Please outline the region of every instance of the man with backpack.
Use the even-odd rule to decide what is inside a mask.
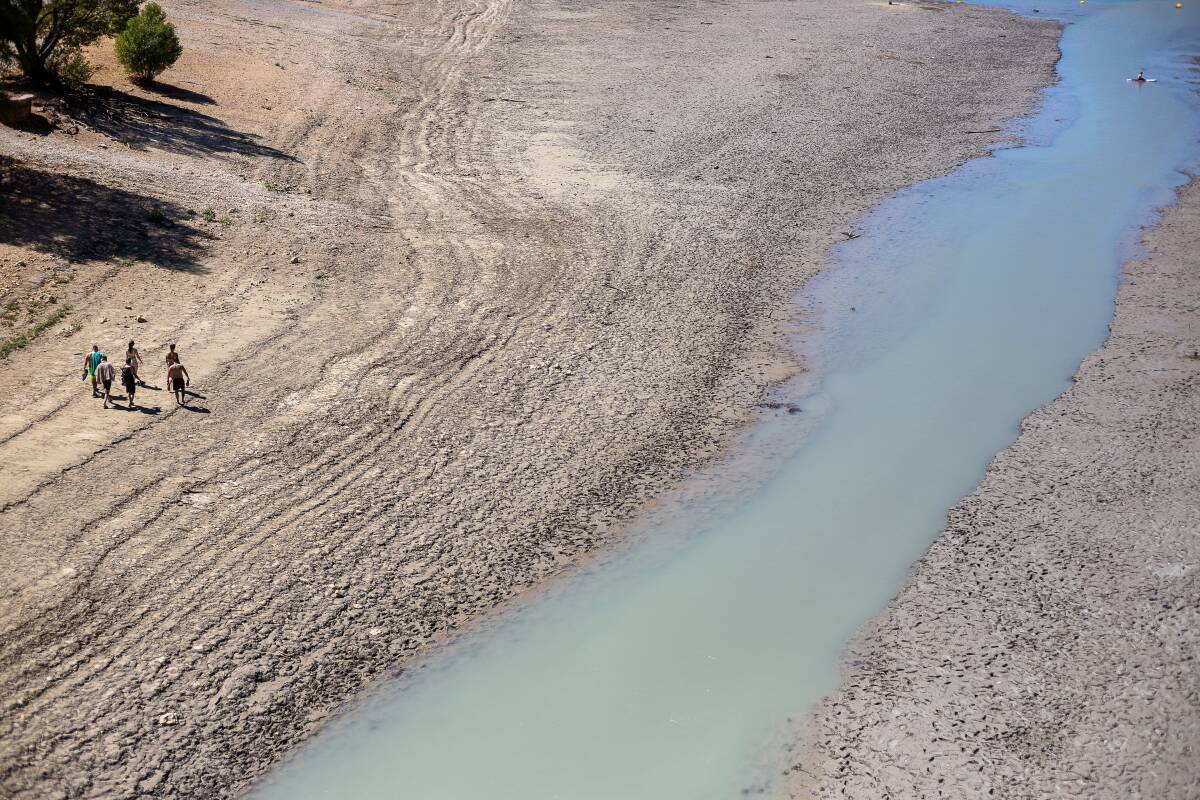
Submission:
[[[121,381],[128,398],[128,406],[131,410],[135,408],[135,394],[137,386],[137,379],[133,357],[127,357],[125,365],[121,370]]]

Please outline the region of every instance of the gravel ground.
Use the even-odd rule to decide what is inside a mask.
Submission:
[[[1127,266],[1108,342],[1083,362],[1068,392],[1024,420],[1020,439],[995,459],[980,487],[950,513],[948,528],[913,569],[910,579],[886,612],[852,644],[842,688],[821,706],[811,727],[805,757],[796,765],[793,797],[1088,798],[1190,800],[1200,793],[1200,508],[1200,209],[1200,182],[1193,181],[1145,239],[1146,256]]]
[[[798,369],[783,337],[793,294],[860,214],[894,189],[942,172],[985,148],[1001,120],[1025,110],[1052,75],[1057,26],[972,7],[852,2],[511,2],[322,5],[248,0],[179,1],[171,7],[187,52],[155,93],[129,87],[98,52],[110,93],[69,109],[80,133],[0,131],[7,202],[0,210],[4,301],[41,309],[48,291],[73,309],[63,326],[8,357],[0,380],[0,793],[9,798],[234,796],[350,699],[448,635],[617,536],[646,502],[728,443],[774,380]],[[143,412],[102,411],[79,382],[79,359],[93,340],[114,355],[137,338],[151,384],[161,384],[162,348],[177,341],[197,394],[183,410],[152,388],[138,393]]]

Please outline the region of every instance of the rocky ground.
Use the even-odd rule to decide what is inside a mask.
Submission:
[[[809,750],[796,766],[792,796],[834,798],[1023,798],[1046,797],[1190,799],[1200,792],[1200,506],[1200,184],[1193,181],[1145,240],[1146,256],[1127,266],[1108,342],[1082,364],[1069,391],[1025,420],[1019,440],[995,459],[980,487],[951,512],[947,529],[914,568],[909,581],[887,610],[852,646],[843,687],[820,707],[809,733]]]
[[[155,90],[130,87],[100,46],[98,88],[60,105],[44,101],[37,126],[0,132],[0,257],[6,341],[26,345],[7,354],[0,382],[0,791],[6,798],[234,796],[352,696],[467,623],[612,538],[649,498],[728,442],[774,379],[796,368],[782,338],[793,293],[858,215],[896,188],[943,171],[987,146],[999,121],[1025,110],[1051,75],[1057,26],[963,6],[847,2],[578,3],[574,0],[302,3],[178,0],[165,6],[179,27],[186,54]],[[117,357],[132,338],[148,362],[138,410],[102,410],[79,380],[82,355],[93,342]],[[177,341],[195,393],[181,410],[160,390],[165,343]]]

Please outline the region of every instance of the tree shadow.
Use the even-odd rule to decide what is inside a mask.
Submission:
[[[139,97],[111,87],[93,86],[72,96],[70,100],[71,116],[86,125],[135,149],[153,147],[172,152],[197,155],[214,154],[237,154],[297,161],[294,157],[280,150],[260,143],[256,136],[231,129],[219,119],[190,109],[153,99]],[[159,93],[178,99],[212,103],[211,98],[188,90],[173,88]]]
[[[11,128],[39,136],[46,136],[52,133],[54,129],[47,118],[37,113],[31,113],[28,119],[22,123],[16,124],[11,124],[5,123],[7,127]]]
[[[140,84],[145,90],[173,100],[193,103],[199,105],[216,105],[216,101],[206,94],[174,85],[160,83],[156,81]]]
[[[137,259],[180,271],[199,271],[199,258],[204,254],[204,244],[211,236],[187,222],[188,210],[179,205],[99,183],[84,177],[63,175],[23,166],[10,157],[0,155],[0,243],[26,247],[74,260]]]

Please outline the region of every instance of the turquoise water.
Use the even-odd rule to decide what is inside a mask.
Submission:
[[[1197,151],[1200,120],[1187,63],[1200,44],[1200,0],[1179,12],[1168,2],[1093,3],[1045,3],[1036,7],[1074,15],[1064,37],[1060,81],[1025,127],[1032,144],[1004,150],[898,194],[862,221],[863,237],[839,248],[836,266],[811,283],[800,300],[820,333],[801,344],[816,361],[821,387],[799,401],[814,429],[790,460],[746,501],[709,524],[685,532],[653,530],[626,554],[569,581],[491,628],[446,649],[405,680],[387,686],[304,748],[253,793],[261,799],[339,798],[541,800],[702,800],[766,789],[783,764],[774,745],[788,721],[836,686],[840,652],[852,632],[886,605],[914,561],[943,527],[946,510],[977,484],[989,459],[1014,439],[1021,417],[1063,391],[1080,359],[1104,340],[1122,260],[1132,254],[1139,225],[1170,198]],[[749,448],[795,431],[768,419],[746,439]],[[1124,82],[1142,67],[1162,80],[1144,87]]]

